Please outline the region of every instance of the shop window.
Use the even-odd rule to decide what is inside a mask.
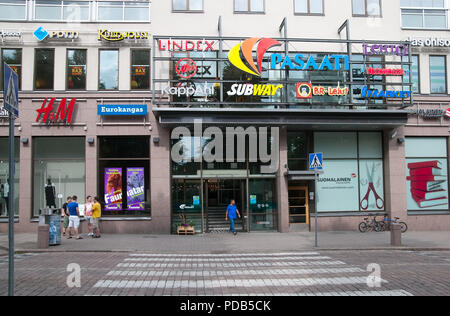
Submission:
[[[352,8],[353,16],[361,16],[366,17],[370,16],[375,17],[380,17],[381,15],[381,1],[379,0],[352,0]]]
[[[264,13],[265,11],[265,5],[264,0],[234,0],[234,11],[237,13]]]
[[[430,86],[432,94],[447,94],[447,83],[446,60],[446,56],[430,56]]]
[[[324,152],[324,174],[319,177],[318,186],[318,212],[331,212],[384,211],[384,192],[382,134],[378,132],[341,132],[323,133],[314,133],[314,152]]]
[[[172,198],[172,232],[175,233],[179,224],[181,224],[183,216],[185,217],[187,222],[193,222],[197,231],[201,232],[202,215],[201,194],[201,183],[200,179],[196,180],[182,179],[172,179],[172,186],[171,194]]]
[[[98,190],[104,203],[104,211],[102,215],[106,217],[111,216],[150,216],[150,141],[149,137],[141,136],[125,137],[127,136],[120,136],[116,137],[99,137]]]
[[[407,210],[416,211],[449,210],[448,197],[448,167],[447,138],[443,137],[407,137],[405,143],[407,186]]]
[[[294,6],[295,14],[310,15],[323,15],[324,13],[324,0],[295,0],[294,2]]]
[[[447,29],[447,10],[445,6],[444,0],[401,0],[402,27],[407,28],[412,28]]]
[[[9,192],[9,185],[7,184],[9,177],[9,141],[8,137],[0,137],[0,217],[8,217],[8,204],[10,195]],[[15,210],[15,216],[19,216],[19,189],[20,167],[19,163],[20,159],[20,152],[19,137],[15,137],[15,167],[14,188]]]
[[[115,22],[119,21],[136,22],[150,22],[150,5],[149,1],[98,1],[97,8],[97,21],[110,21]]]
[[[70,49],[67,52],[67,90],[86,90],[86,57],[87,51],[79,49],[74,50]]]
[[[19,89],[21,89],[22,64],[22,50],[20,49],[12,49],[6,48],[1,50],[2,55],[1,61],[2,61],[1,65],[2,65],[1,73],[3,70],[3,63],[7,63],[18,75]],[[1,76],[0,80],[3,81],[3,76]]]
[[[33,216],[38,216],[41,209],[48,208],[55,208],[60,209],[65,201],[66,197],[76,195],[80,203],[84,203],[86,194],[85,189],[86,178],[85,173],[85,137],[35,137],[33,140],[33,159],[34,163],[33,176]]]
[[[173,11],[203,11],[203,0],[172,0],[173,2]]]
[[[250,226],[251,231],[269,230],[277,230],[277,222],[278,218],[277,215],[276,188],[274,179],[249,179],[249,184]]]
[[[117,90],[118,88],[119,61],[119,50],[100,50],[99,55],[100,53],[99,78],[99,90]]]
[[[54,90],[54,53],[55,53],[53,49],[35,49],[35,90]]]
[[[131,89],[150,89],[150,50],[132,50],[131,53],[132,62],[131,71]]]
[[[0,0],[0,20],[26,20],[27,18],[27,1],[25,0]]]
[[[287,137],[288,147],[288,164],[289,170],[299,171],[300,170],[307,170],[307,158],[308,154],[307,141],[307,137],[306,133],[300,132],[289,132]]]
[[[419,61],[419,56],[417,55],[412,55],[412,56],[411,60],[412,64],[411,66],[407,65],[404,65],[403,68],[405,72],[405,74],[403,77],[403,82],[405,83],[409,83],[410,78],[409,73],[410,70],[412,74],[412,91],[415,93],[420,93],[420,82]],[[409,58],[408,56],[403,56],[405,57],[402,57],[403,62],[408,62]],[[405,86],[404,88],[405,90],[409,90],[409,86]]]

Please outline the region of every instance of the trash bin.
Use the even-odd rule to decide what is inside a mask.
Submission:
[[[49,245],[51,246],[60,245],[61,243],[61,218],[60,214],[52,214],[50,215],[40,215],[39,218],[39,224],[42,225],[48,225],[49,227]]]

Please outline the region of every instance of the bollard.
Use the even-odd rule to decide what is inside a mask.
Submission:
[[[49,225],[45,224],[44,225],[39,225],[38,228],[37,249],[45,249],[49,248]]]
[[[401,225],[397,224],[392,224],[390,225],[391,235],[391,246],[399,247],[402,246],[402,240]]]

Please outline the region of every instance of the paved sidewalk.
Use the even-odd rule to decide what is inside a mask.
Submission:
[[[62,238],[62,245],[51,247],[45,250],[50,252],[61,251],[84,252],[82,251],[101,252],[108,251],[133,252],[137,251],[159,253],[209,253],[213,254],[224,253],[253,253],[308,250],[314,249],[314,233],[301,232],[284,234],[278,233],[242,233],[235,236],[227,233],[190,236],[162,235],[125,235],[121,234],[103,235],[101,239],[92,239],[85,236],[83,240],[68,239]],[[319,237],[319,249],[346,250],[395,249],[390,246],[390,233],[371,233],[363,234],[356,232],[320,232]],[[403,249],[450,250],[450,232],[409,232],[403,235]],[[16,246],[16,251],[23,252],[36,251],[37,234],[16,234],[15,238]],[[7,234],[0,234],[0,256],[7,253],[8,241]]]

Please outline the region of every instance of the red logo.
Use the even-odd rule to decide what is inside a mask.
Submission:
[[[445,116],[448,118],[450,118],[450,108],[446,110]]]
[[[182,78],[187,79],[193,78],[197,73],[198,68],[196,64],[192,59],[188,58],[184,58],[180,60],[179,60],[177,64],[176,65],[176,71],[178,75]]]
[[[298,100],[299,99],[311,99],[312,97],[312,84],[310,83],[297,83],[296,91]]]
[[[57,113],[53,112],[54,108],[53,106],[55,102],[56,98],[51,98],[47,106],[47,99],[44,100],[40,109],[36,110],[38,113],[36,120],[36,122],[39,122],[41,118],[41,115],[43,115],[41,122],[44,123],[56,123],[60,122],[62,123],[66,122],[67,124],[71,124],[72,122],[73,111],[76,99],[72,98],[66,108],[66,98],[63,98],[60,103],[56,112]]]

